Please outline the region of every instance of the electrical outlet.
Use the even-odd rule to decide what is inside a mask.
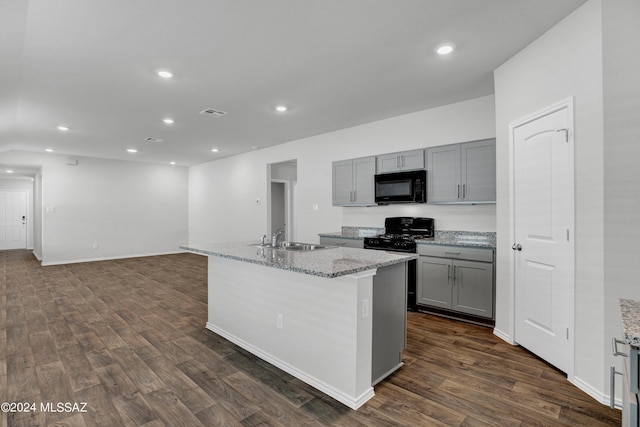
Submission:
[[[94,248],[92,249],[97,249],[99,248],[99,244],[97,243],[93,243],[92,247]]]
[[[369,316],[369,301],[368,299],[364,299],[363,301],[362,299],[362,317],[363,319]]]
[[[276,317],[276,326],[277,328],[282,330],[283,328],[283,324],[284,320],[283,315],[284,314],[278,313]]]

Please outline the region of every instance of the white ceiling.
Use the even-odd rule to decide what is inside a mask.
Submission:
[[[3,151],[18,150],[41,152],[50,147],[59,154],[187,165],[192,165],[343,128],[494,93],[492,71],[583,3],[582,0],[275,0],[0,0],[0,167]],[[454,42],[457,48],[450,57],[440,57],[433,51],[441,42]],[[209,107],[229,113],[219,118],[205,117],[197,112]],[[174,78],[166,81],[155,74],[161,67],[173,71]],[[287,113],[276,113],[273,106],[282,103],[291,107]],[[165,116],[176,120],[171,127],[161,122]],[[55,129],[60,123],[70,127],[66,133]],[[145,137],[162,138],[164,142],[146,142]],[[140,150],[136,155],[125,152],[130,147]]]

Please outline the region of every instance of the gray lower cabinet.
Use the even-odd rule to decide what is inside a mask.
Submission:
[[[611,369],[611,388],[610,392],[611,400],[611,407],[614,408],[615,402],[615,377],[617,373],[622,376],[622,426],[627,427],[636,427],[640,426],[639,384],[640,376],[640,348],[626,344],[621,340],[615,340],[614,345],[614,356],[623,356],[624,361],[623,372],[617,372],[613,366]],[[624,351],[620,351],[620,346],[624,346]]]
[[[417,304],[458,312],[490,319],[494,319],[494,249],[463,248],[452,246],[426,245],[418,245],[419,258],[417,262]]]
[[[332,200],[334,206],[364,206],[375,205],[374,178],[376,171],[376,161],[375,157],[367,157],[333,162],[332,169]]]
[[[427,168],[428,174],[427,181],[428,189],[427,193],[428,203],[435,204],[458,203],[496,203],[496,158],[495,139],[488,139],[457,144],[434,147],[427,149]]]
[[[325,245],[356,248],[362,249],[364,244],[364,239],[349,238],[335,237],[330,237],[320,236],[320,244]]]

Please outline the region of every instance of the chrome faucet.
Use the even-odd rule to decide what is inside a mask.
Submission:
[[[281,229],[273,233],[272,238],[272,243],[271,241],[272,247],[277,247],[278,237],[279,239],[280,235],[284,233],[284,229]]]

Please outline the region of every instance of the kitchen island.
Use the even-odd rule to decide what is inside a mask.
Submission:
[[[208,256],[208,315],[207,328],[270,363],[309,384],[353,409],[357,409],[374,395],[373,386],[402,365],[401,353],[405,346],[406,322],[406,262],[416,258],[416,254],[401,254],[359,249],[331,247],[305,251],[298,251],[267,247],[248,242],[182,245],[182,249]]]

